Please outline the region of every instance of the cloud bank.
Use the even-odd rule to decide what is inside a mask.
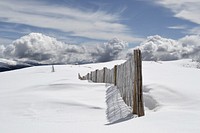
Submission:
[[[30,33],[30,34],[22,37],[16,40],[11,44],[7,46],[0,45],[0,57],[17,60],[24,61],[36,61],[45,64],[50,64],[54,63],[58,64],[77,63],[101,62],[110,61],[119,58],[121,53],[128,45],[127,43],[116,38],[113,39],[108,42],[103,44],[91,45],[72,45],[61,42],[54,38],[44,35],[40,33]]]
[[[170,60],[174,60],[187,58],[191,58],[197,60],[199,60],[200,58],[200,36],[198,35],[194,35],[186,36],[178,40],[163,38],[157,35],[153,36],[148,37],[146,41],[142,42],[140,46],[136,47],[140,49],[141,49],[142,53],[143,60],[152,60],[156,61],[159,60],[165,61]]]
[[[107,42],[101,44],[85,45],[87,44],[81,45],[77,45],[67,44],[59,41],[55,38],[44,35],[40,33],[31,33],[16,40],[12,44],[8,45],[0,45],[0,58],[15,60],[27,63],[38,64],[36,63],[49,64],[79,64],[97,62],[104,62],[119,59],[125,59],[129,57],[132,53],[133,48],[128,50],[128,43],[119,39],[115,38]],[[194,35],[186,36],[178,40],[168,39],[169,38],[164,38],[158,35],[154,36],[150,36],[138,46],[136,47],[142,50],[142,56],[143,60],[154,61],[162,60],[162,61],[182,59],[185,58],[191,58],[200,61],[200,35]]]

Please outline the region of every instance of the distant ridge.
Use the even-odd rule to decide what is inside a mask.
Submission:
[[[0,72],[10,71],[12,70],[21,69],[23,68],[42,65],[45,65],[34,61],[21,61],[11,60],[0,58]]]

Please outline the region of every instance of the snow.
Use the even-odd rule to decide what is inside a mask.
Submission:
[[[4,64],[2,63],[6,64],[11,65],[16,65],[18,63],[15,61],[8,60],[6,59],[0,58],[0,63]]]
[[[119,88],[118,90],[116,86],[112,86],[108,88],[106,92],[106,100],[107,108],[106,113],[108,121],[112,124],[112,123],[121,122],[119,121],[124,121],[124,119],[129,119],[133,117],[132,113],[131,115],[132,110],[131,107],[127,106],[120,95],[120,93]]]
[[[118,133],[126,132],[149,133],[198,133],[200,130],[200,92],[199,88],[200,70],[194,67],[196,64],[190,60],[167,61],[157,62],[147,61],[143,62],[143,82],[145,109],[145,116],[143,117],[127,119],[121,120],[115,123],[110,123],[106,118],[106,92],[109,87],[109,86],[102,83],[94,83],[86,81],[82,81],[78,79],[78,73],[84,75],[87,73],[96,69],[101,69],[106,66],[110,68],[116,64],[120,64],[124,62],[123,60],[104,63],[81,65],[55,65],[55,72],[51,72],[52,66],[40,66],[5,72],[0,74],[0,133],[64,133],[68,132],[73,133],[77,133],[81,132],[88,133],[109,133],[113,132]]]

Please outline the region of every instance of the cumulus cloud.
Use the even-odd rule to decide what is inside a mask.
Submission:
[[[11,44],[5,47],[4,46],[0,46],[0,56],[3,55],[7,58],[18,60],[29,61],[29,60],[33,61],[37,61],[41,63],[49,64],[54,63],[63,64],[70,63],[79,63],[98,62],[111,61],[109,60],[117,59],[122,51],[126,48],[128,44],[125,42],[115,38],[106,43],[102,44],[94,45],[88,46],[90,45],[72,45],[61,42],[54,38],[44,35],[40,33],[31,33],[28,35],[24,36],[19,39],[16,40]]]
[[[181,44],[183,49],[182,50],[182,57],[185,58],[191,58],[200,59],[200,36],[198,35],[191,35],[180,39],[181,40],[178,40],[180,44]]]
[[[151,36],[147,38],[147,40],[141,43],[141,45],[137,47],[137,48],[141,49],[142,53],[143,60],[155,60],[153,61],[162,60],[164,61],[169,60],[174,60],[186,58],[199,59],[200,59],[200,36],[198,35],[194,35],[186,36],[178,40],[163,38],[157,35],[153,36]]]
[[[4,54],[2,53],[4,53],[5,47],[4,45],[0,45],[0,58],[3,58]]]
[[[109,41],[110,42],[105,43],[102,45],[97,46],[95,51],[93,51],[91,52],[93,57],[96,57],[96,60],[99,62],[104,62],[113,60],[121,58],[118,56],[122,55],[120,54],[126,47],[127,49],[128,44],[127,42],[120,40],[116,38],[113,39]]]
[[[40,33],[31,33],[16,40],[12,44],[8,45],[0,45],[0,58],[5,58],[19,61],[35,63],[52,64],[72,64],[79,63],[77,64],[96,62],[104,62],[113,60],[118,59],[125,59],[125,55],[131,55],[133,49],[131,49],[127,52],[128,43],[119,39],[115,38],[107,42],[101,44],[91,45],[84,44],[82,45],[77,45],[67,44],[63,42],[59,41],[55,38],[44,35]],[[142,56],[143,60],[155,60],[153,61],[161,60],[165,61],[168,60],[174,60],[186,58],[190,58],[200,60],[200,35],[194,35],[186,36],[178,40],[168,39],[169,38],[164,38],[158,35],[154,36],[150,36],[138,46],[136,47],[142,50]]]

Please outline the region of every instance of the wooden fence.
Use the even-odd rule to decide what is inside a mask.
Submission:
[[[143,96],[142,93],[142,67],[141,56],[141,52],[138,48],[137,50],[134,50],[134,53],[132,57],[124,63],[120,65],[116,65],[111,69],[109,69],[105,67],[101,70],[97,70],[93,71],[82,77],[79,74],[79,79],[84,80],[90,80],[97,83],[110,83],[116,85],[119,90],[121,96],[125,103],[132,108],[133,111],[132,112],[140,117],[140,116],[144,116]]]

